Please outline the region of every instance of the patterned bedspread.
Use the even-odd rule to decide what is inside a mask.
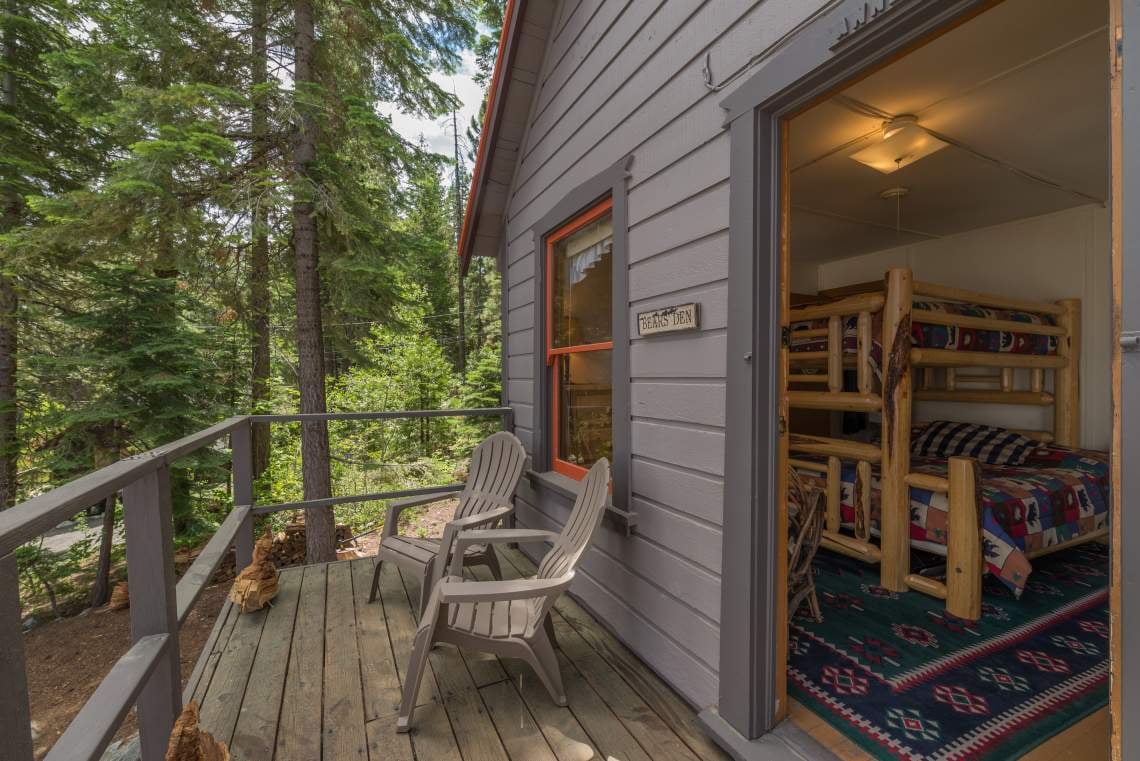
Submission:
[[[1072,449],[1054,445],[1042,445],[1035,449],[1022,466],[982,464],[983,539],[987,570],[1002,581],[1018,596],[1027,588],[1033,591],[1034,585],[1029,579],[1032,566],[1026,553],[1061,543],[1106,527],[1109,507],[1109,465],[1107,453]],[[912,540],[945,546],[947,537],[948,504],[946,495],[912,488],[910,500]],[[854,494],[855,464],[845,464],[842,473],[841,519],[846,527],[853,527],[855,519]],[[945,460],[912,457],[912,471],[945,476],[947,468]],[[872,480],[872,528],[877,530],[880,505],[879,477],[876,471]],[[826,486],[821,475],[802,471],[804,479],[822,487]]]
[[[913,345],[917,347],[964,351],[997,352],[1042,355],[1055,354],[1057,347],[1056,337],[1029,333],[987,330],[930,324],[914,321],[912,325],[911,336]],[[1017,311],[994,309],[964,303],[934,301],[915,301],[912,308],[924,310],[1032,324],[1056,325],[1052,317]],[[827,338],[796,338],[796,331],[827,327],[827,319],[792,324],[791,352],[824,351],[827,347]],[[853,354],[857,349],[857,316],[844,317],[844,352]],[[877,375],[881,356],[881,313],[875,315],[872,326],[873,344],[871,354],[874,367]]]

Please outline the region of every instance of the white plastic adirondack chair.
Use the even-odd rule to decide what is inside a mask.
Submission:
[[[393,501],[389,506],[375,569],[370,598],[370,602],[377,598],[382,564],[390,561],[403,569],[421,574],[421,595],[419,608],[422,613],[432,586],[443,575],[455,538],[461,530],[495,525],[509,517],[513,511],[513,496],[523,472],[526,455],[523,445],[513,433],[497,432],[480,443],[473,452],[465,488],[457,493],[428,495]],[[458,496],[458,504],[452,519],[445,527],[442,538],[425,538],[398,535],[398,520],[401,512],[411,507],[438,501],[449,496]],[[465,546],[461,556],[466,566],[486,565],[497,579],[502,577],[495,550],[489,544]]]
[[[531,665],[557,705],[567,704],[554,646],[554,632],[549,612],[561,593],[571,585],[577,565],[603,518],[610,479],[610,464],[604,457],[591,468],[582,484],[571,513],[561,533],[523,529],[471,530],[462,532],[456,542],[450,575],[442,579],[433,589],[421,619],[405,675],[397,731],[408,732],[428,653],[436,642],[446,642],[502,656],[524,659]],[[472,581],[462,579],[462,558],[465,547],[485,544],[553,541],[553,546],[540,563],[535,578],[503,581]]]

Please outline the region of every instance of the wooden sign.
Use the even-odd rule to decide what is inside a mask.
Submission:
[[[645,312],[637,313],[638,336],[644,336],[665,333],[699,329],[699,303],[689,303]]]

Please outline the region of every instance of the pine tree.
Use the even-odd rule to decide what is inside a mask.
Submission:
[[[27,290],[26,274],[37,269],[33,258],[23,255],[13,240],[18,239],[22,226],[29,222],[26,199],[73,187],[82,162],[92,159],[84,150],[84,131],[58,107],[49,58],[67,45],[65,23],[69,16],[68,5],[60,0],[6,0],[0,11],[0,101],[4,107],[0,125],[0,321],[0,510],[15,503],[18,493],[17,475],[20,452],[18,401],[17,397],[21,294]]]
[[[80,390],[83,397],[60,409],[52,423],[61,432],[55,441],[53,468],[59,473],[73,475],[128,453],[144,451],[200,429],[224,412],[223,389],[211,372],[212,337],[195,324],[203,319],[201,307],[195,307],[185,287],[170,288],[169,278],[153,274],[149,268],[126,264],[85,264],[56,275],[83,290],[59,319],[70,329],[70,337],[56,357],[40,355],[33,360],[34,370],[59,386],[58,395],[65,393],[64,387]],[[192,521],[191,486],[195,479],[218,480],[223,474],[209,453],[194,459],[177,461],[172,475],[175,528],[181,532]]]
[[[249,319],[251,330],[251,361],[250,380],[251,412],[267,412],[270,374],[270,299],[269,224],[270,202],[262,192],[251,193],[250,224]],[[250,32],[251,41],[250,82],[252,152],[254,160],[254,171],[262,174],[262,181],[269,181],[268,170],[272,142],[269,135],[268,68],[269,53],[267,37],[268,29],[268,0],[252,0]],[[269,424],[255,424],[252,433],[253,467],[255,478],[268,467],[270,440]]]
[[[293,251],[295,272],[296,328],[299,363],[300,413],[326,413],[326,402],[321,287],[318,269],[317,233],[313,198],[316,192],[313,171],[316,159],[317,129],[312,90],[316,80],[313,65],[315,40],[314,9],[312,0],[297,0],[294,5],[295,26],[294,67],[295,107],[299,117],[293,144]],[[328,428],[326,421],[304,421],[301,427],[301,443],[304,499],[313,500],[331,497]],[[335,558],[335,522],[330,510],[319,508],[305,510],[307,558],[308,563],[326,562]]]
[[[451,106],[453,100],[429,76],[435,67],[452,68],[458,64],[457,45],[470,41],[474,30],[466,8],[446,0],[417,0],[396,4],[378,1],[348,4],[296,0],[294,4],[294,107],[297,117],[293,146],[293,248],[299,381],[302,413],[326,411],[325,370],[326,338],[322,326],[326,292],[330,311],[349,316],[390,314],[400,298],[391,243],[399,241],[398,216],[404,205],[399,184],[408,169],[424,161],[420,152],[395,133],[389,121],[377,115],[375,103],[390,99],[403,109],[436,116]],[[305,499],[326,498],[331,488],[327,424],[309,422],[301,427]],[[307,511],[308,562],[333,557],[333,523],[330,511]],[[323,282],[322,272],[337,274]]]

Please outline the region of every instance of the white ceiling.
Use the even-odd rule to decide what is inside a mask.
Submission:
[[[1109,105],[1107,3],[1094,0],[1008,0],[792,120],[789,153],[792,170],[792,250],[795,264],[823,262],[1048,213],[1105,199],[1108,193],[1109,140]],[[892,115],[915,114],[921,124],[1007,166],[998,165],[954,145],[887,176],[848,158],[880,135],[882,119],[853,111],[845,97]],[[899,184],[910,189],[901,206],[901,233],[896,232],[896,203],[880,198],[881,191]],[[1011,166],[1049,180],[1066,191],[1028,179],[1007,167]]]

